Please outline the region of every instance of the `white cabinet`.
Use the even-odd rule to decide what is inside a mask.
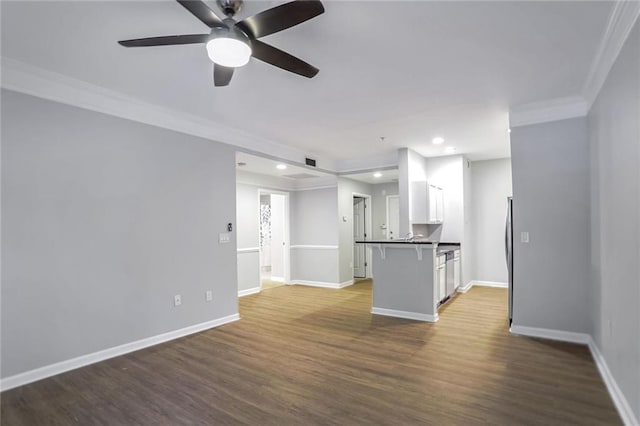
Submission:
[[[434,185],[429,184],[428,187],[429,213],[428,219],[430,220],[426,223],[438,224],[443,222],[444,200],[443,193],[443,189]]]
[[[411,182],[411,195],[410,222],[413,224],[438,224],[443,222],[444,204],[443,189],[424,181],[420,182]]]

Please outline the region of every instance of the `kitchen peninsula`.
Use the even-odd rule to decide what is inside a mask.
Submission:
[[[377,314],[431,322],[436,322],[438,318],[437,310],[439,301],[437,289],[436,262],[438,252],[460,248],[460,242],[437,242],[415,239],[417,240],[363,240],[355,242],[369,245],[372,251],[373,295],[372,313]]]

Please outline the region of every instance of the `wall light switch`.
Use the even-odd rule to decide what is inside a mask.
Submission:
[[[228,233],[220,233],[219,236],[219,243],[229,243],[230,241],[230,234]]]
[[[176,307],[181,305],[181,295],[175,295],[174,298],[174,306]]]
[[[212,292],[213,291],[209,290],[207,292],[206,290],[205,297],[206,301],[212,301],[213,295],[212,297]]]
[[[529,232],[524,231],[526,232],[521,232],[521,242],[524,243],[529,243]]]

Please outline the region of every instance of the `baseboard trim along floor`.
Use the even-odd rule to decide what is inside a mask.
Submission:
[[[472,280],[465,285],[458,288],[457,291],[461,293],[465,293],[475,286],[491,287],[502,288],[508,288],[508,283],[503,282],[483,281]]]
[[[238,293],[238,297],[242,297],[250,295],[259,293],[261,291],[261,287],[259,286],[257,287],[255,287],[243,290],[239,290]]]
[[[560,330],[531,327],[512,324],[510,330],[512,334],[555,340],[573,343],[588,344],[591,338],[589,334],[564,331]]]
[[[384,308],[372,307],[371,312],[373,314],[401,318],[405,319],[409,319],[428,322],[438,322],[438,314],[431,315],[420,313],[388,309]]]
[[[78,357],[52,364],[2,379],[0,381],[0,390],[4,391],[72,370],[132,352],[162,343],[223,325],[240,319],[239,314],[233,314],[228,316],[153,336],[139,340]]]
[[[591,335],[584,333],[578,333],[559,330],[532,327],[512,325],[510,329],[510,333],[524,336],[549,339],[587,345],[589,348],[595,363],[611,397],[625,425],[632,426],[640,425],[623,393],[620,389],[608,366],[604,357],[595,343]]]
[[[592,338],[590,337],[588,345],[594,360],[610,395],[625,425],[630,426],[640,425],[640,421],[635,416],[627,400],[617,384],[602,354]]]
[[[313,287],[330,288],[337,289],[346,287],[351,285],[355,282],[353,280],[349,280],[341,283],[325,282],[318,281],[302,280],[292,280],[292,284],[311,286]]]

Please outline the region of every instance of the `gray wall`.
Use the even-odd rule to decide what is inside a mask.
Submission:
[[[463,204],[464,216],[463,243],[461,247],[461,268],[462,270],[461,285],[465,286],[469,282],[474,279],[475,263],[474,248],[476,243],[474,239],[474,221],[472,209],[472,188],[471,163],[467,158],[463,158]],[[509,178],[509,183],[512,181]]]
[[[388,237],[385,230],[381,229],[382,224],[387,225],[386,208],[386,197],[390,195],[398,195],[398,182],[392,182],[390,183],[385,183],[372,185],[372,204],[371,208],[372,214],[372,234],[371,239],[387,239]]]
[[[415,163],[420,161],[421,156],[415,152],[407,148],[402,148],[398,151],[399,195],[399,233],[401,237],[411,231],[411,225],[409,220],[410,214],[410,197],[411,173],[414,168],[415,170]]]
[[[333,246],[337,248],[298,247],[291,250],[291,281],[301,280],[339,284],[339,229],[337,221],[338,203],[338,192],[337,187],[323,189],[296,191],[291,194],[291,246]]]
[[[513,321],[514,325],[554,329],[575,332],[585,332],[589,330],[587,301],[589,256],[589,152],[586,117],[514,128],[511,133],[511,154],[513,182],[514,264],[514,313]],[[520,235],[524,230],[530,233],[530,243],[520,243]]]
[[[339,237],[339,262],[340,266],[339,273],[339,278],[340,282],[345,282],[353,279],[353,193],[357,193],[367,195],[372,195],[372,185],[346,178],[340,177],[338,180],[338,215]],[[346,221],[342,220],[346,216]]]
[[[291,193],[291,245],[330,245],[337,246],[339,238],[336,214],[337,214],[337,188],[326,188],[322,189],[299,191]]]
[[[237,256],[237,270],[238,278],[237,289],[240,291],[255,288],[260,286],[260,255],[258,251],[245,251],[242,249],[256,249],[259,245],[259,213],[260,209],[259,192],[259,188],[248,184],[236,183],[236,222],[237,244],[238,251]]]
[[[474,280],[507,283],[509,278],[505,260],[505,245],[504,238],[507,197],[512,195],[511,174],[511,162],[509,158],[493,160],[471,162],[471,219],[473,230],[471,255],[474,260],[474,269],[470,278]]]
[[[64,360],[237,313],[235,237],[229,244],[218,244],[218,233],[225,232],[227,223],[235,221],[235,189],[234,152],[231,147],[195,137],[3,90],[2,101],[2,378]],[[173,308],[174,294],[182,294],[182,306]],[[205,303],[205,292],[213,289],[214,301]]]
[[[640,22],[636,24],[590,111],[589,120],[591,155],[591,266],[590,310],[592,318],[592,335],[617,383],[635,413],[636,419],[640,419],[640,169]]]
[[[236,188],[237,243],[237,249],[254,248],[259,246],[259,227],[260,211],[259,188],[248,184],[237,183]]]

